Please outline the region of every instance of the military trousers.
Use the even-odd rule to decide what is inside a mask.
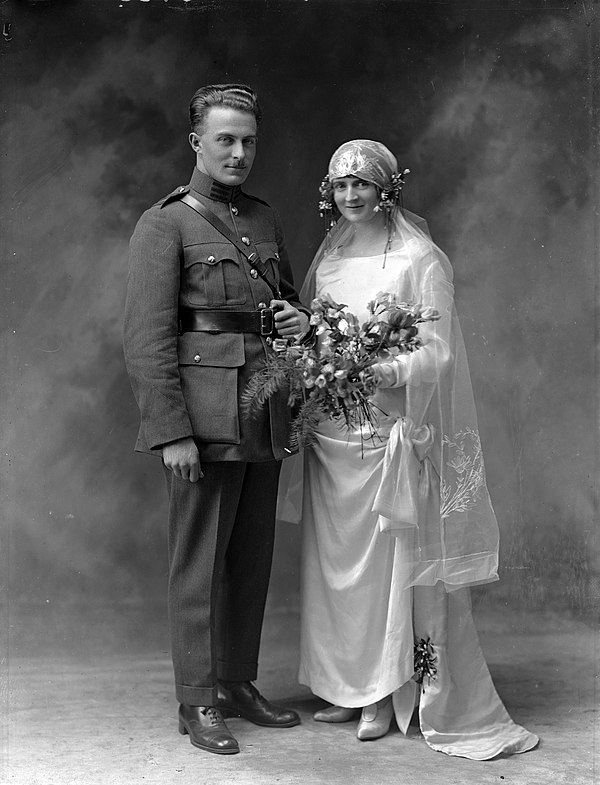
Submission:
[[[195,483],[180,479],[165,469],[169,498],[169,574],[168,595],[169,623],[177,699],[181,703],[202,706],[216,705],[216,680],[246,681],[256,679],[261,632],[271,567],[274,540],[277,488],[281,464],[278,460],[258,463],[234,462],[202,462],[204,477]]]

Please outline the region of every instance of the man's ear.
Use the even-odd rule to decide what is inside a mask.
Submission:
[[[202,152],[202,145],[201,140],[197,133],[191,132],[188,138],[190,144],[192,148],[197,154]]]

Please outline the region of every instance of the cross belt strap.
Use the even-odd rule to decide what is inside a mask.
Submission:
[[[264,267],[258,251],[254,245],[246,246],[234,235],[226,224],[208,208],[188,192],[181,197],[181,201],[188,205],[206,220],[236,248],[241,253],[243,257],[265,282],[269,287],[273,293],[276,299],[282,299],[281,292],[277,283],[272,278]]]

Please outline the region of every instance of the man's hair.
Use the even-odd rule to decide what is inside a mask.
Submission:
[[[258,125],[262,117],[256,93],[252,88],[242,84],[222,84],[218,85],[210,85],[200,88],[194,95],[191,100],[189,109],[190,123],[193,132],[200,133],[209,110],[214,106],[224,106],[253,114]]]

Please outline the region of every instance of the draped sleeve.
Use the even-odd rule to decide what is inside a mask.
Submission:
[[[412,353],[398,355],[387,363],[382,363],[381,371],[384,387],[397,387],[408,385],[415,388],[427,384],[436,384],[449,365],[452,358],[451,349],[451,334],[454,288],[442,266],[431,254],[427,253],[426,258],[415,261],[408,274],[411,279],[414,301],[437,311],[440,317],[437,321],[426,322],[419,325],[419,337],[422,343],[421,349]],[[419,273],[417,268],[423,268],[423,272]]]

